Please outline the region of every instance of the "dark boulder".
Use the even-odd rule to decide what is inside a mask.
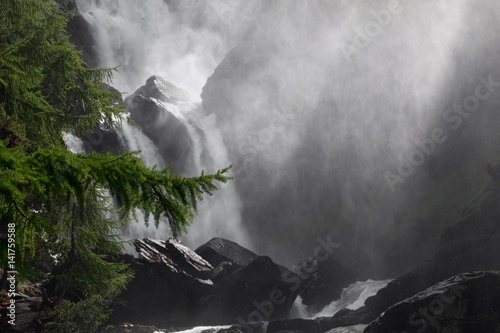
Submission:
[[[212,279],[216,285],[214,296],[210,301],[210,307],[223,314],[231,322],[238,318],[245,322],[271,319],[276,318],[286,318],[299,290],[299,277],[285,267],[277,264],[267,257],[258,255],[234,242],[221,238],[214,238],[198,248],[196,252],[216,268],[213,272]]]
[[[183,274],[190,278],[193,277],[197,280],[208,278],[213,269],[213,267],[206,261],[187,247],[172,239],[169,239],[165,241],[146,238],[142,240],[136,240],[134,243],[140,259],[150,263],[163,263],[166,265],[177,274]]]
[[[114,301],[112,313],[109,320],[109,324],[120,324],[124,322],[131,322],[135,324],[152,325],[163,327],[172,323],[185,324],[190,323],[191,311],[199,300],[210,295],[213,288],[213,283],[207,279],[213,269],[211,265],[185,246],[172,240],[162,241],[146,239],[134,242],[139,256],[139,260],[132,257],[122,257],[123,261],[129,264],[135,274],[134,279],[127,285],[127,289]]]
[[[106,154],[107,153],[111,153],[117,155],[124,153],[127,149],[120,138],[119,134],[113,129],[106,129],[97,127],[91,132],[87,133],[81,137],[84,147],[85,152],[88,153],[94,152]]]
[[[65,5],[65,10],[68,11],[75,10],[75,14],[68,22],[67,29],[69,36],[71,42],[75,45],[78,50],[82,51],[83,59],[88,66],[92,68],[99,67],[99,57],[96,51],[95,45],[96,43],[91,27],[77,9],[74,1],[68,1]]]
[[[200,318],[201,322],[215,323],[214,318],[225,323],[261,321],[278,318],[286,318],[291,307],[297,295],[297,289],[293,289],[293,285],[283,279],[281,268],[268,257],[260,256],[253,261],[217,281],[212,297],[204,304]]]
[[[364,332],[369,333],[405,332],[409,333],[422,332],[436,333],[440,332],[469,333],[495,333],[500,331],[500,272],[476,272],[457,275],[393,306],[386,310],[383,315],[369,325]]]
[[[116,127],[107,127],[101,124],[94,128],[91,132],[85,133],[81,138],[86,153],[96,152],[101,153],[110,153],[118,155],[123,153],[128,149],[122,141]],[[123,105],[123,101],[121,93],[115,88],[110,85],[103,82],[101,85],[103,89],[112,92],[114,95],[111,101],[115,105]]]
[[[120,324],[124,322],[161,327],[166,327],[170,325],[182,326],[214,324],[231,324],[237,322],[261,321],[279,318],[286,318],[298,292],[298,284],[290,281],[299,278],[284,267],[277,265],[269,257],[259,256],[235,243],[225,240],[211,241],[200,248],[222,248],[214,244],[224,244],[231,248],[211,261],[215,264],[219,263],[216,268],[208,260],[174,240],[163,240],[146,239],[134,241],[138,257],[122,256],[119,260],[128,263],[135,273],[135,277],[129,284],[124,292],[115,300],[109,324]],[[216,253],[199,251],[201,253]]]
[[[249,264],[256,259],[258,255],[232,241],[221,238],[214,238],[197,248],[195,251],[198,254],[215,267],[224,262],[229,262],[234,264],[241,268]]]
[[[221,238],[214,238],[197,248],[195,252],[209,262],[212,266],[217,267],[213,273],[219,278],[238,269],[248,265],[260,256],[232,241]],[[288,283],[298,284],[299,278],[297,275],[285,267],[278,264],[281,273],[282,279]],[[295,286],[294,289],[300,290],[299,286]]]

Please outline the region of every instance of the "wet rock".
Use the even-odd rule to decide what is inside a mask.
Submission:
[[[158,327],[165,327],[171,324],[189,324],[191,312],[197,302],[204,297],[211,295],[214,284],[207,278],[213,269],[211,265],[195,253],[186,247],[172,240],[163,241],[148,239],[148,238],[134,242],[140,259],[125,256],[123,261],[129,264],[135,274],[134,278],[127,286],[126,290],[115,300],[112,313],[109,320],[109,324],[120,324],[124,322],[130,322],[143,325],[154,325]]]
[[[126,100],[127,104],[131,104],[135,98],[140,95],[147,97],[156,99],[163,102],[171,104],[175,104],[180,101],[189,101],[190,97],[188,92],[176,86],[157,75],[154,75],[147,79],[146,84],[138,89],[130,96]]]
[[[169,239],[165,241],[146,238],[142,240],[136,240],[134,244],[138,253],[139,258],[149,263],[163,263],[176,274],[183,274],[189,277],[201,278],[206,279],[213,270],[212,266],[195,252],[178,242],[172,239]]]
[[[222,323],[226,323],[260,321],[277,318],[286,318],[297,293],[287,281],[283,280],[280,267],[268,257],[264,256],[259,256],[252,262],[221,279],[216,283],[213,294],[206,304],[201,321],[205,321],[212,322],[213,318],[218,318]]]
[[[83,17],[77,10],[75,15],[70,19],[67,26],[67,30],[70,37],[70,41],[75,45],[77,49],[82,51],[83,58],[85,62],[89,67],[94,68],[99,67],[99,58],[95,46],[95,39],[93,35],[91,26]],[[67,10],[75,10],[76,8],[75,2],[67,2],[66,6],[68,7]]]
[[[208,261],[214,268],[224,262],[229,262],[235,264],[240,268],[249,264],[258,257],[258,255],[247,249],[232,241],[221,238],[214,238],[197,248],[195,252]]]
[[[94,151],[100,153],[111,153],[117,155],[124,153],[127,150],[125,145],[120,138],[116,128],[108,128],[102,124],[99,125],[90,132],[82,135],[81,139],[83,143],[85,152],[90,153]],[[113,93],[114,97],[111,102],[114,104],[123,104],[123,100],[120,92],[115,88],[110,85],[103,82],[101,85],[102,88]]]
[[[417,332],[484,333],[489,332],[493,333],[500,331],[500,272],[475,272],[458,275],[435,285],[416,295],[394,305],[385,311],[383,315],[373,322],[365,329],[365,333],[406,332],[410,333]]]
[[[242,322],[257,321],[279,318],[286,318],[299,290],[299,277],[286,268],[273,262],[269,257],[258,255],[234,242],[220,238],[214,238],[198,248],[196,252],[216,268],[213,272],[212,279],[215,283],[215,290],[207,305],[208,310],[206,319],[222,317],[227,323],[232,323],[238,320]]]
[[[141,128],[143,133],[155,144],[163,160],[166,164],[171,166],[174,172],[182,174],[192,174],[197,173],[195,166],[195,156],[194,152],[195,142],[188,127],[188,122],[185,117],[179,110],[175,103],[189,99],[187,93],[181,89],[162,79],[157,76],[153,76],[147,80],[146,85],[142,86],[133,94],[125,99],[130,113],[130,118]],[[195,130],[198,135],[202,136],[203,132],[197,128]]]

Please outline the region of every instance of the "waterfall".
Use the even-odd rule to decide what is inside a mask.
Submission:
[[[365,281],[359,281],[354,283],[343,290],[340,299],[334,301],[312,316],[315,318],[320,317],[330,317],[340,310],[346,308],[351,310],[355,310],[363,306],[367,298],[373,296],[381,289],[387,285],[391,280],[378,281],[372,280]]]
[[[151,0],[146,3],[142,1],[90,0],[76,0],[78,11],[91,27],[100,66],[119,68],[113,79],[113,86],[128,96],[143,84],[150,75],[158,75],[178,87],[187,90],[190,100],[173,103],[158,102],[186,127],[193,144],[192,151],[192,163],[184,168],[194,171],[186,176],[198,176],[202,170],[206,173],[231,165],[227,152],[216,124],[215,115],[205,115],[199,96],[206,80],[242,33],[258,8],[256,1],[234,1],[230,3],[223,1],[202,2],[198,1],[173,1]],[[251,249],[251,243],[245,232],[240,213],[241,203],[233,183],[220,185],[220,190],[199,204],[198,215],[183,240],[188,246],[195,247],[215,236],[231,239]],[[170,163],[161,154],[158,147],[138,126],[132,125],[124,118],[118,134],[129,151],[141,150],[140,156],[148,167],[164,167]],[[165,222],[157,229],[145,227],[142,221],[132,223],[124,233],[127,238],[138,238],[147,237],[166,238],[169,232]]]
[[[231,164],[235,166],[235,180],[202,204],[199,216],[186,239],[191,246],[216,235],[225,236],[289,266],[311,251],[319,235],[333,235],[337,242],[345,244],[346,258],[355,258],[354,263],[365,277],[405,271],[409,263],[434,252],[441,231],[452,221],[470,193],[458,185],[475,183],[478,171],[497,149],[489,138],[497,127],[495,98],[480,102],[483,112],[459,114],[455,105],[470,102],[481,82],[498,80],[498,42],[489,25],[495,23],[500,7],[497,1],[442,0],[438,1],[338,1],[166,0],[77,0],[78,10],[92,28],[97,53],[102,66],[119,68],[112,85],[130,95],[154,74],[189,92],[190,100],[171,104],[169,109],[187,128],[193,141],[192,170],[210,172]],[[159,147],[136,128],[124,123],[123,140],[131,150],[140,149],[146,165],[169,165],[158,152]],[[131,234],[141,237],[141,227],[137,224]],[[436,199],[436,193],[451,193],[445,198]],[[203,88],[203,107],[200,103],[200,94]]]

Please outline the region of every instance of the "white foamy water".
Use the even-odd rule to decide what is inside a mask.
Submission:
[[[374,280],[369,280],[365,281],[359,281],[354,283],[347,287],[342,291],[341,298],[332,302],[317,313],[311,313],[303,303],[302,299],[299,295],[294,303],[290,312],[290,318],[300,318],[305,319],[323,317],[331,317],[340,310],[345,309],[355,310],[363,306],[367,298],[376,294],[379,290],[387,285],[391,280],[376,281]],[[367,325],[355,325],[357,326],[342,327],[327,331],[330,333],[339,333],[362,332]]]
[[[332,316],[338,311],[346,308],[351,310],[355,310],[363,306],[367,298],[376,294],[379,290],[387,285],[391,280],[376,281],[374,280],[368,280],[363,282],[356,282],[343,290],[340,299],[332,302],[319,312],[313,315],[313,318],[322,317],[328,317]]]
[[[199,326],[191,329],[182,331],[178,331],[177,333],[214,333],[221,329],[228,328],[231,326]],[[163,333],[161,332],[154,332],[157,333]]]

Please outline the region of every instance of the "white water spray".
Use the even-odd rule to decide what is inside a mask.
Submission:
[[[200,2],[196,1],[169,2],[160,0],[123,2],[114,0],[77,0],[78,11],[92,27],[100,63],[104,67],[119,67],[114,77],[114,86],[129,95],[152,75],[156,74],[189,92],[192,101],[166,105],[169,111],[185,125],[194,143],[193,154],[194,166],[188,166],[199,174],[203,169],[208,174],[231,164],[220,134],[215,124],[215,115],[206,116],[199,99],[201,90],[207,79],[247,26],[258,7],[256,1],[235,1],[230,4],[223,1]],[[246,247],[252,247],[241,223],[240,209],[241,204],[233,184],[222,184],[214,196],[203,200],[199,206],[199,213],[184,240],[187,245],[195,247],[215,236],[228,238]],[[147,166],[161,168],[166,165],[154,143],[137,127],[123,121],[119,136],[130,151],[140,150],[142,159]],[[157,229],[147,228],[140,222],[127,228],[125,237],[136,238],[149,237],[164,238],[168,235],[166,224]],[[202,129],[206,143],[202,144],[198,129]],[[203,153],[211,157],[209,162],[200,159]]]

